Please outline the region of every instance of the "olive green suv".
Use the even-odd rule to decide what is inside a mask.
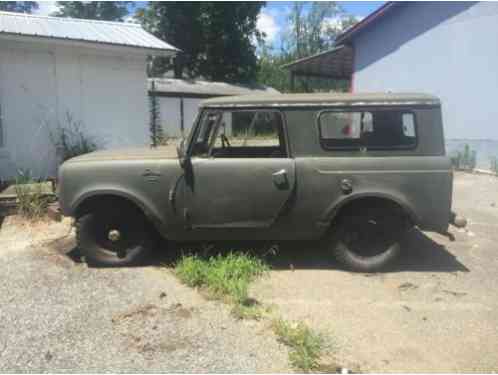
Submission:
[[[436,97],[422,94],[281,94],[219,98],[204,100],[189,135],[173,154],[166,148],[149,148],[130,150],[96,152],[71,159],[61,166],[59,180],[59,198],[63,214],[76,218],[78,243],[88,262],[104,265],[127,265],[139,262],[153,249],[157,234],[170,241],[267,240],[283,241],[320,239],[325,245],[323,257],[333,254],[347,268],[363,272],[376,271],[390,263],[400,252],[399,242],[404,233],[416,225],[421,230],[446,233],[455,216],[451,211],[452,193],[452,172],[450,160],[445,154],[440,102]]]

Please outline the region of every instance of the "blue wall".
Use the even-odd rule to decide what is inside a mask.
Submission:
[[[415,2],[404,4],[393,9],[376,23],[359,34],[354,38],[355,58],[354,91],[414,91],[434,94],[441,98],[443,105],[443,116],[446,139],[494,140],[497,142],[472,142],[478,144],[485,144],[488,155],[495,148],[498,155],[498,3],[454,2]],[[449,150],[462,141],[447,143]],[[488,156],[481,154],[482,163],[487,163]]]

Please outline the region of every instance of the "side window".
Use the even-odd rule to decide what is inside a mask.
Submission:
[[[416,123],[414,114],[410,112],[391,110],[383,110],[375,111],[325,111],[320,114],[318,119],[318,123],[320,135],[320,142],[322,146],[327,149],[356,149],[360,148],[373,149],[390,149],[413,148],[417,145],[416,130]]]
[[[228,158],[232,157],[247,158],[282,157],[287,157],[282,116],[280,112],[269,110],[241,110],[239,111],[223,111],[220,120],[212,150],[211,155],[216,158]]]
[[[201,157],[208,157],[210,148],[215,139],[217,127],[221,114],[219,111],[205,111],[202,115],[199,123],[199,127],[194,135],[191,155]]]

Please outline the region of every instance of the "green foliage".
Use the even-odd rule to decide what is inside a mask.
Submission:
[[[44,191],[42,183],[37,183],[32,179],[30,170],[19,170],[16,179],[15,191],[17,198],[18,210],[18,214],[28,219],[33,220],[38,219],[45,215],[49,204],[49,200]]]
[[[161,144],[167,144],[167,140],[164,134],[163,129],[160,123],[160,107],[157,100],[157,96],[149,94],[149,129],[151,141],[151,146],[155,147]],[[155,92],[154,82],[152,82],[152,92]]]
[[[30,14],[34,10],[38,9],[39,6],[37,2],[33,1],[1,1],[0,4],[0,11],[16,12],[21,13],[26,13]]]
[[[268,267],[260,260],[249,255],[243,254],[229,253],[226,255],[220,255],[204,258],[192,255],[182,257],[176,265],[175,270],[176,274],[182,282],[189,286],[205,288],[214,298],[226,299],[230,302],[240,305],[251,306],[251,302],[248,296],[248,287],[251,282],[268,271]]]
[[[160,57],[152,59],[148,74],[152,76],[158,76],[169,70],[174,70],[176,78],[181,78],[185,75],[190,78],[201,77],[210,80],[230,82],[250,82],[255,79],[257,68],[257,62],[253,40],[260,38],[260,34],[256,27],[257,17],[264,2],[240,2],[236,3],[220,2],[148,2],[146,7],[137,11],[136,17],[142,24],[144,28],[159,38],[167,41],[183,51],[173,60]]]
[[[301,58],[309,56],[333,48],[336,36],[357,22],[356,18],[345,13],[343,9],[335,2],[295,2],[287,16],[289,28],[282,36],[280,49],[275,50],[264,44],[260,46],[261,53],[258,62],[259,68],[257,78],[258,83],[273,87],[282,92],[291,92],[291,84],[290,73],[281,66]],[[339,80],[320,77],[295,77],[294,92],[313,92],[346,91],[350,86],[349,80]]]
[[[59,10],[53,14],[54,16],[100,20],[115,21],[123,21],[124,17],[129,13],[127,7],[130,1],[58,1]]]
[[[86,135],[82,123],[73,119],[72,115],[67,111],[64,124],[58,123],[55,129],[50,131],[50,138],[55,148],[57,153],[63,161],[65,161],[73,157],[95,151],[98,147],[96,142],[93,137]]]
[[[281,53],[272,53],[269,48],[263,48],[258,62],[259,68],[257,75],[257,83],[272,87],[282,92],[331,92],[329,91],[345,92],[349,90],[350,84],[349,80],[340,80],[321,77],[295,77],[294,88],[292,91],[290,74],[287,70],[282,68],[282,66],[295,60],[296,58],[293,53],[289,54]]]
[[[243,320],[246,319],[255,320],[259,320],[263,318],[264,312],[261,306],[257,303],[248,303],[241,304],[236,304],[232,309],[231,314],[237,319]]]
[[[310,328],[301,322],[294,324],[288,322],[282,319],[278,319],[273,322],[273,331],[277,336],[279,341],[286,345],[290,348],[289,359],[291,363],[295,368],[305,372],[308,372],[319,368],[319,360],[324,350],[325,341],[322,335],[316,333]]]
[[[465,144],[463,152],[458,150],[450,157],[452,164],[455,169],[464,170],[473,170],[476,165],[476,160],[477,154],[476,150],[472,150],[468,144]]]
[[[312,55],[325,50],[331,48],[335,41],[335,37],[351,24],[355,22],[354,18],[350,17],[343,18],[338,24],[330,21],[344,15],[344,12],[337,2],[294,2],[291,11],[288,16],[289,29],[285,37],[288,49],[293,51],[294,58],[300,58]]]

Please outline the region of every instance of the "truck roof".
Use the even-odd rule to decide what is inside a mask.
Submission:
[[[332,106],[355,106],[372,105],[387,106],[400,105],[404,106],[409,105],[440,105],[440,100],[436,97],[431,95],[419,93],[316,93],[312,94],[267,94],[245,95],[213,98],[205,100],[201,103],[201,107],[303,107]]]

